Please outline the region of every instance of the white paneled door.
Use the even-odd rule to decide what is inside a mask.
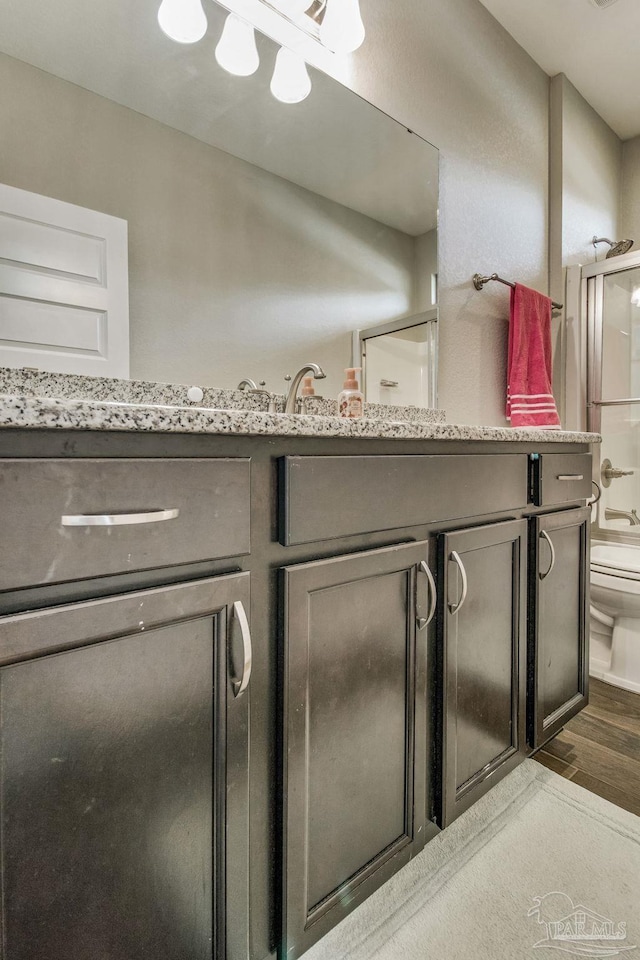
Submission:
[[[0,184],[0,366],[20,367],[27,366],[53,372],[124,378],[129,377],[129,329],[127,221],[81,207]]]

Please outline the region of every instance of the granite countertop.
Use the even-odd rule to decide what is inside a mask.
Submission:
[[[277,435],[315,437],[352,437],[378,439],[432,439],[593,443],[601,440],[597,434],[523,428],[508,428],[462,425],[434,422],[377,420],[371,419],[347,420],[332,416],[273,414],[252,410],[228,410],[160,405],[0,395],[0,428],[77,429],[107,431],[257,435]]]
[[[0,429],[52,429],[139,432],[369,438],[374,439],[423,439],[594,443],[602,439],[598,434],[551,430],[450,424],[444,421],[444,411],[367,404],[363,419],[350,420],[338,418],[335,402],[312,397],[306,414],[265,413],[266,398],[258,394],[202,388],[203,397],[197,404],[187,401],[187,386],[49,374],[27,369],[13,370],[0,368]],[[283,398],[276,397],[277,405],[281,407]]]

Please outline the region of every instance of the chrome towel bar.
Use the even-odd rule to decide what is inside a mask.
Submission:
[[[473,277],[473,281],[474,287],[478,290],[482,290],[485,284],[491,281],[497,281],[514,289],[516,285],[515,282],[509,281],[502,278],[496,273],[494,273],[488,276],[483,276],[477,273]],[[557,310],[563,309],[563,304],[553,301],[552,302],[552,307]]]

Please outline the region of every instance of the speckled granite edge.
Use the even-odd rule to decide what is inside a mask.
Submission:
[[[444,423],[446,419],[445,411],[441,409],[425,408],[410,406],[389,405],[370,402],[365,402],[364,407],[365,416],[369,419],[394,420],[399,420],[411,422],[435,422]],[[320,397],[308,397],[303,399],[303,412],[311,415],[330,416],[338,417],[338,400],[330,400]]]
[[[388,421],[367,419],[354,420],[306,415],[269,414],[262,412],[99,402],[5,395],[0,397],[0,428],[74,429],[109,431],[209,434],[276,435],[315,437],[345,437],[379,439],[416,439],[471,440],[592,443],[601,440],[598,434],[516,428],[506,428],[419,422]]]
[[[30,368],[18,368],[0,367],[0,394],[21,395],[33,397],[46,397],[54,399],[85,400],[147,405],[157,404],[190,408],[225,409],[267,412],[270,397],[264,393],[199,386],[203,394],[202,400],[189,401],[187,393],[191,385],[53,373]],[[370,419],[401,420],[420,422],[445,422],[445,410],[366,403],[365,412]],[[315,396],[304,399],[303,411],[311,415],[337,416],[338,410],[337,400]],[[277,411],[284,412],[285,395],[273,394]]]

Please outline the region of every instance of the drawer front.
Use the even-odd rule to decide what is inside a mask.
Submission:
[[[592,496],[592,461],[591,454],[542,454],[532,461],[533,474],[532,495],[533,503],[538,506],[588,499]]]
[[[218,460],[70,460],[0,460],[0,519],[3,548],[0,557],[0,591],[246,554],[250,551],[250,463],[249,459]]]
[[[332,457],[285,457],[281,462],[282,509],[280,515],[280,541],[285,545],[300,544],[433,522],[506,511],[526,506],[528,485],[526,454],[511,455]]]

